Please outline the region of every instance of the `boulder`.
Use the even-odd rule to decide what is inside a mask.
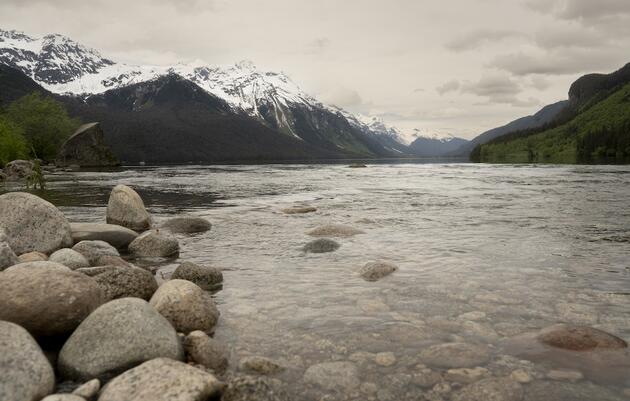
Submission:
[[[49,269],[60,271],[72,271],[69,267],[55,262],[47,261],[37,261],[33,262],[29,262],[19,263],[10,267],[5,270],[7,272],[14,271],[22,269],[32,270],[33,269],[46,269],[51,270]]]
[[[59,354],[58,368],[64,378],[74,380],[85,380],[108,377],[152,359],[162,357],[178,360],[183,360],[183,351],[176,332],[167,320],[145,301],[137,298],[123,298],[108,302],[97,309],[84,320],[65,343]]]
[[[286,214],[303,214],[315,212],[317,211],[317,208],[308,206],[295,206],[288,208],[282,209],[282,212]]]
[[[100,223],[70,223],[74,244],[87,240],[98,240],[106,242],[114,247],[118,249],[126,248],[138,235],[135,231],[119,225]]]
[[[614,349],[627,348],[628,344],[624,340],[606,332],[591,327],[561,324],[557,324],[544,329],[538,334],[537,339],[544,344],[554,347],[559,348],[576,351],[584,351],[598,349]]]
[[[15,160],[6,164],[3,170],[6,180],[11,181],[25,180],[33,177],[35,165],[33,161],[27,160]]]
[[[318,237],[350,237],[359,234],[363,234],[364,232],[358,229],[349,226],[338,224],[330,224],[326,225],[320,226],[308,232],[308,235]]]
[[[202,365],[219,373],[223,372],[227,369],[228,363],[228,352],[226,347],[218,341],[210,337],[206,333],[197,330],[190,333],[186,336],[183,343],[188,362],[190,362]]]
[[[340,246],[340,244],[333,240],[325,238],[314,240],[309,242],[303,247],[303,251],[307,253],[324,253],[333,252],[337,250]]]
[[[161,227],[165,230],[167,230],[173,233],[179,233],[188,234],[206,232],[210,230],[212,226],[210,222],[205,219],[199,217],[191,216],[182,216],[178,217],[172,218],[163,223]]]
[[[487,378],[464,387],[453,396],[453,401],[521,401],[523,397],[523,388],[519,383],[509,378]]]
[[[90,266],[89,261],[80,253],[72,249],[68,248],[64,248],[54,252],[49,258],[49,262],[53,262],[61,264],[66,266],[73,270],[76,269]]]
[[[184,363],[165,358],[157,358],[142,364],[120,375],[109,382],[102,391],[98,401],[195,401],[215,399],[223,388],[222,384],[212,375]]]
[[[92,240],[88,241],[82,241],[73,246],[71,249],[83,255],[88,261],[91,267],[97,265],[99,261],[102,257],[107,256],[119,257],[120,255],[118,251],[112,246],[106,242],[99,240]]]
[[[43,268],[19,268],[11,271],[5,271],[0,274],[0,320],[7,320],[18,324],[25,328],[36,337],[45,337],[64,336],[69,334],[95,309],[103,303],[103,294],[96,281],[91,278],[79,273],[57,269]]]
[[[150,216],[146,210],[143,201],[136,191],[129,187],[124,185],[118,185],[113,188],[108,201],[106,219],[107,223],[123,226],[135,231],[144,231],[150,228],[151,222]]]
[[[222,285],[223,279],[222,272],[216,268],[208,266],[201,266],[191,262],[184,262],[176,268],[171,277],[173,279],[180,279],[189,281],[195,284],[204,290],[210,291],[218,288]]]
[[[53,369],[48,360],[32,336],[23,328],[16,324],[5,321],[0,321],[0,400],[7,401],[38,401],[54,390],[55,380]]]
[[[326,390],[336,391],[343,394],[347,394],[357,389],[360,384],[359,374],[356,365],[350,362],[337,361],[339,362],[330,362],[322,363],[310,366],[304,374],[303,378],[306,383],[314,384]]]
[[[7,242],[0,242],[0,272],[6,268],[15,264],[19,263],[19,260],[17,256],[13,251]]]
[[[99,123],[94,122],[80,126],[75,133],[66,140],[62,145],[58,154],[56,164],[59,166],[66,166],[77,165],[83,167],[109,167],[121,165],[104,141],[104,135]]]
[[[47,261],[49,257],[45,254],[41,252],[33,251],[35,252],[29,252],[19,255],[18,259],[21,263],[32,262],[43,261]]]
[[[157,230],[152,230],[144,233],[139,236],[130,243],[128,249],[135,257],[169,257],[177,255],[179,252],[179,244],[176,238]]]
[[[263,375],[272,375],[281,372],[285,368],[271,359],[265,357],[259,356],[252,356],[250,357],[246,357],[241,360],[240,365],[241,370],[245,371],[245,372]]]
[[[420,359],[428,365],[443,368],[469,368],[485,364],[489,360],[490,356],[488,348],[486,346],[464,343],[456,342],[435,345],[423,350],[420,354]]]
[[[188,281],[175,279],[168,281],[161,285],[151,298],[150,303],[161,314],[168,319],[178,332],[188,333],[192,331],[199,330],[206,332],[210,332],[218,321],[219,313],[210,295],[194,284]]]
[[[158,287],[156,279],[149,271],[133,266],[100,266],[98,267],[83,268],[76,270],[91,277],[96,281],[103,291],[107,300],[110,300],[127,297],[134,297],[149,300]]]
[[[360,276],[367,281],[376,281],[398,270],[397,266],[389,263],[383,262],[370,262],[365,265],[359,272]]]
[[[63,214],[52,204],[32,194],[19,192],[10,192],[0,196],[0,226],[4,228],[7,236],[9,245],[16,254],[22,254],[27,252],[36,251],[48,254],[58,249],[72,246],[72,237],[69,223]]]

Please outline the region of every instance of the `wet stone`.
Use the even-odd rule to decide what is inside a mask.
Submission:
[[[591,327],[584,326],[562,325],[555,325],[542,330],[537,337],[540,342],[554,347],[577,351],[582,351],[596,349],[614,349],[627,348],[627,343],[623,340],[613,335]]]
[[[488,361],[490,356],[487,347],[478,345],[463,343],[446,343],[429,347],[420,353],[421,360],[428,365],[445,368],[458,368],[473,367],[482,365]]]
[[[322,239],[318,239],[310,242],[306,244],[303,248],[304,252],[311,253],[324,253],[333,252],[337,250],[340,246],[336,241],[324,238]]]
[[[520,401],[523,396],[523,387],[517,382],[508,378],[490,378],[475,382],[465,387],[455,394],[452,400],[455,401]]]
[[[306,371],[303,378],[305,382],[316,385],[324,389],[336,391],[343,393],[348,393],[358,388],[360,384],[358,369],[353,363],[349,362],[330,362],[322,363],[310,366]]]

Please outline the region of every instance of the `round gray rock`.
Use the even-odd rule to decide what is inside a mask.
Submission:
[[[102,266],[96,267],[78,269],[77,271],[93,278],[99,285],[103,291],[107,300],[110,300],[127,297],[134,297],[149,300],[158,287],[156,279],[149,271],[133,266]]]
[[[171,232],[174,233],[193,234],[194,233],[206,232],[210,230],[212,226],[210,222],[205,219],[199,217],[191,216],[182,216],[169,219],[162,224],[162,228]]]
[[[188,281],[175,279],[168,281],[161,285],[151,298],[150,304],[172,324],[178,332],[188,333],[196,330],[200,330],[204,332],[210,332],[215,325],[219,317],[219,313],[210,295],[193,283]]]
[[[359,272],[360,276],[367,281],[376,281],[380,279],[389,275],[398,270],[396,266],[392,264],[384,262],[370,262],[365,265]]]
[[[520,401],[523,397],[523,388],[519,383],[509,378],[490,378],[478,381],[463,388],[453,397],[453,401]]]
[[[99,240],[92,240],[88,241],[82,241],[74,245],[71,249],[83,255],[87,259],[91,266],[95,266],[103,256],[110,256],[119,257],[120,255],[116,248],[115,248],[106,242]]]
[[[154,230],[143,233],[130,243],[128,249],[135,257],[169,257],[177,255],[179,252],[179,244],[176,238],[161,231]]]
[[[173,279],[183,279],[192,282],[205,290],[213,290],[218,288],[222,285],[223,279],[222,272],[216,268],[208,266],[201,266],[191,262],[184,262],[176,268],[171,277]]]
[[[340,246],[336,241],[327,238],[323,238],[312,241],[308,243],[303,247],[303,251],[309,253],[324,253],[336,251]]]
[[[151,220],[149,213],[146,210],[143,201],[136,191],[125,185],[116,185],[111,192],[107,206],[106,219],[106,223],[123,226],[135,231],[143,231],[150,228]]]
[[[98,401],[197,401],[214,399],[224,386],[212,375],[184,363],[165,358],[158,358],[144,363],[123,373],[112,380],[102,390]]]
[[[228,352],[226,346],[218,341],[210,337],[206,333],[197,330],[190,333],[185,337],[183,344],[188,361],[202,365],[217,372],[224,372],[228,365]]]
[[[66,342],[61,350],[58,360],[58,368],[64,378],[75,380],[85,380],[104,377],[123,371],[151,359],[163,357],[179,360],[183,360],[183,350],[176,333],[170,323],[145,301],[137,298],[122,298],[102,305],[83,321]]]
[[[8,271],[13,271],[21,269],[51,269],[61,271],[70,271],[72,270],[68,267],[59,263],[52,262],[48,261],[35,261],[33,262],[27,262],[19,263],[8,268],[4,271],[10,272]]]
[[[342,393],[348,393],[356,389],[360,384],[359,374],[356,365],[350,362],[330,362],[322,363],[310,366],[306,371],[303,378],[305,382],[317,385],[327,390],[336,391]]]
[[[7,242],[0,242],[0,272],[6,268],[15,264],[19,263],[19,260],[17,256],[10,247]]]
[[[98,240],[106,242],[118,249],[126,248],[138,235],[136,232],[130,229],[119,225],[99,223],[70,223],[74,244],[86,240]]]
[[[68,248],[64,248],[54,252],[49,258],[49,261],[61,264],[66,266],[73,270],[80,268],[86,267],[90,266],[89,261],[80,253],[72,249]]]
[[[46,336],[63,336],[70,333],[95,309],[102,304],[104,298],[101,290],[96,281],[91,278],[77,272],[45,268],[20,268],[12,271],[5,271],[0,274],[0,320],[7,320],[18,324],[25,328],[35,337]]]
[[[490,357],[488,348],[484,346],[465,343],[446,343],[432,346],[424,350],[420,353],[420,357],[423,362],[432,366],[444,368],[468,368],[482,365],[488,361]]]
[[[53,369],[37,343],[25,329],[16,324],[0,320],[0,400],[7,401],[37,401],[54,390],[55,380]]]
[[[10,192],[0,196],[0,224],[5,230],[8,239],[9,245],[16,254],[21,254],[33,251],[38,251],[48,254],[58,249],[72,246],[72,238],[70,226],[64,215],[52,204],[32,194],[19,192]]]
[[[284,370],[284,367],[279,364],[271,359],[266,357],[258,356],[252,356],[243,358],[240,362],[240,369],[249,373],[253,373],[263,375],[272,375],[280,372]]]

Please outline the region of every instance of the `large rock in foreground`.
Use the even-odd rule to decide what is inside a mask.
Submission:
[[[104,266],[78,269],[77,271],[93,278],[99,284],[108,300],[129,297],[134,297],[149,300],[158,287],[157,282],[153,274],[146,270],[131,265],[129,266]]]
[[[45,268],[12,268],[0,274],[0,319],[16,323],[25,328],[33,335],[37,337],[48,337],[68,335],[95,309],[103,303],[103,294],[97,283],[91,278],[77,272]]]
[[[537,337],[540,342],[558,348],[576,351],[584,351],[596,349],[614,349],[627,348],[628,344],[623,340],[613,335],[591,327],[585,326],[581,326],[558,324],[542,330]]]
[[[204,290],[210,291],[221,287],[223,280],[222,272],[216,268],[208,266],[203,266],[190,262],[184,262],[176,268],[171,277],[173,279],[180,279],[192,282]]]
[[[104,135],[99,123],[94,122],[80,126],[75,133],[66,140],[62,145],[58,155],[56,165],[63,166],[78,165],[82,167],[111,167],[120,165],[120,163],[111,151],[104,141]]]
[[[37,401],[54,390],[55,380],[53,369],[37,343],[25,329],[13,323],[0,321],[0,401]]]
[[[152,231],[147,231],[136,238],[129,246],[129,250],[135,257],[169,257],[177,255],[179,252],[179,244],[176,238],[161,231],[156,230]]]
[[[110,376],[152,359],[162,357],[178,360],[183,360],[183,350],[176,333],[170,323],[145,301],[137,298],[123,298],[105,303],[86,318],[65,343],[59,355],[58,368],[64,378],[76,380],[85,380]]]
[[[100,223],[70,223],[74,244],[86,240],[98,240],[106,242],[118,249],[126,248],[138,235],[135,231],[119,225]]]
[[[171,280],[161,285],[152,297],[150,301],[151,305],[155,307],[159,313],[168,319],[178,332],[188,333],[192,331],[199,330],[206,332],[210,332],[215,325],[219,317],[219,313],[210,295],[194,284],[188,281],[175,279],[177,280]]]
[[[102,391],[98,401],[198,401],[214,399],[224,386],[212,375],[181,362],[163,358],[159,358],[144,363],[124,373],[110,381]]]
[[[11,192],[0,196],[0,228],[4,228],[7,236],[9,245],[15,253],[19,255],[33,251],[37,251],[49,254],[59,249],[72,246],[72,236],[70,226],[64,215],[52,204],[32,194],[19,192]]]
[[[136,191],[125,185],[118,185],[113,188],[108,201],[106,219],[107,223],[119,225],[137,231],[144,231],[150,228],[151,220],[150,216],[146,210],[143,201]]]

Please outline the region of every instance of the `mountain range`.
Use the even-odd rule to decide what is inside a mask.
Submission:
[[[409,145],[398,129],[389,126],[379,119],[353,114],[336,106],[324,104],[306,93],[285,74],[260,70],[250,62],[241,62],[228,66],[211,66],[198,63],[163,66],[132,65],[113,61],[65,36],[55,34],[37,38],[19,32],[0,30],[0,64],[19,71],[32,81],[23,87],[53,94],[66,105],[71,115],[87,120],[101,121],[106,134],[106,140],[118,157],[127,162],[209,162],[225,160],[265,160],[286,159],[430,157],[443,156],[467,141],[459,138],[444,138],[421,137]],[[15,75],[4,68],[3,77]]]

